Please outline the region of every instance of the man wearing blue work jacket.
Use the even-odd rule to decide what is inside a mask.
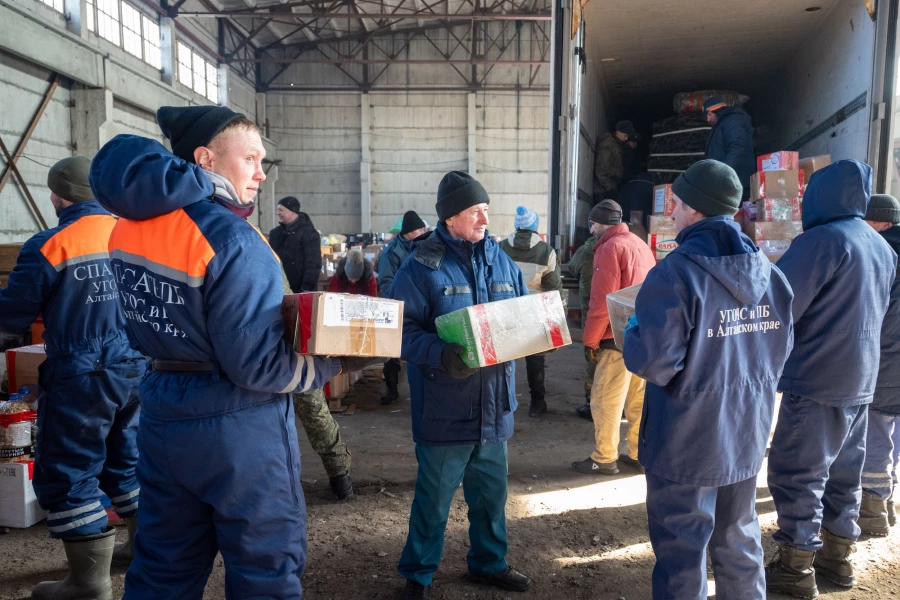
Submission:
[[[772,422],[777,382],[794,339],[791,312],[792,293],[785,277],[742,232],[732,218],[741,203],[742,183],[729,165],[705,159],[692,166],[673,183],[678,248],[649,272],[635,301],[636,324],[626,330],[623,353],[626,368],[647,381],[639,445],[639,461],[646,471],[649,535],[657,561],[652,576],[653,599],[701,600],[707,597],[707,547],[711,556],[718,599],[764,600],[766,596],[760,529],[756,511],[756,484]]]
[[[465,172],[450,172],[440,181],[436,210],[439,220],[435,233],[420,243],[394,276],[392,298],[405,301],[402,357],[408,364],[413,433],[419,466],[407,541],[397,569],[407,580],[403,600],[428,600],[433,576],[439,565],[452,498],[461,482],[469,511],[471,549],[467,555],[468,579],[512,591],[527,591],[532,581],[506,563],[507,541],[505,506],[507,495],[507,441],[513,434],[513,412],[517,408],[513,362],[471,369],[461,359],[462,346],[445,343],[436,335],[435,318],[465,307],[527,295],[523,273],[487,233],[489,196],[481,184]]]

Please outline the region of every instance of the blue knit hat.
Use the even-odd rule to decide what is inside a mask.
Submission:
[[[517,206],[514,224],[516,229],[537,231],[539,224],[539,216],[535,211],[523,206]]]

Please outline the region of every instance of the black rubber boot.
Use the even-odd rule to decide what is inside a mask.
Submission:
[[[834,535],[822,528],[821,533],[823,547],[816,553],[814,565],[816,572],[830,582],[838,586],[846,588],[854,587],[857,583],[849,557],[854,551],[855,541]]]
[[[593,421],[591,407],[589,400],[585,404],[577,408],[575,412],[576,412],[577,416],[590,421]]]
[[[537,417],[543,415],[547,412],[547,406],[545,401],[542,396],[541,398],[532,398],[529,408],[529,417]]]
[[[349,473],[336,477],[330,478],[329,482],[332,493],[336,496],[338,500],[346,500],[353,497],[354,493],[352,481]]]
[[[815,557],[815,552],[805,551],[786,546],[779,546],[779,552],[765,569],[767,592],[789,595],[797,598],[808,599],[815,598],[819,595],[815,578],[815,570],[812,565]]]
[[[135,535],[137,527],[137,517],[127,517],[125,521],[127,527],[128,539],[124,542],[120,544],[116,544],[113,552],[111,564],[115,566],[129,566],[133,559],[133,548]]]
[[[403,591],[402,600],[430,600],[430,593],[431,585],[423,585],[408,579],[406,585]]]
[[[399,392],[396,386],[392,386],[388,384],[386,392],[379,400],[380,404],[385,405],[389,405],[396,401],[399,397]]]
[[[94,535],[75,537],[63,540],[69,572],[66,578],[60,581],[40,583],[33,588],[31,598],[35,600],[112,600],[112,593],[110,575],[110,567],[115,541],[115,529],[110,527],[106,532]]]
[[[869,535],[880,537],[888,536],[890,527],[888,516],[888,503],[880,498],[863,491],[859,516],[857,522],[862,532]]]
[[[531,579],[523,574],[509,567],[507,569],[498,573],[488,574],[477,574],[470,571],[467,573],[466,578],[471,581],[482,584],[495,586],[509,591],[524,592],[530,588],[531,583]]]

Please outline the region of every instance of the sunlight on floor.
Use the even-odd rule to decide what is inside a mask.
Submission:
[[[583,510],[641,505],[646,497],[646,482],[644,476],[635,476],[604,481],[576,488],[563,489],[532,494],[517,495],[517,500],[525,505],[525,517],[541,515],[559,514],[572,510]]]

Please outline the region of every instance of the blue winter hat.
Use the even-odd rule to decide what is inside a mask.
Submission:
[[[539,224],[539,216],[535,211],[523,206],[517,206],[514,224],[516,229],[537,231]]]

